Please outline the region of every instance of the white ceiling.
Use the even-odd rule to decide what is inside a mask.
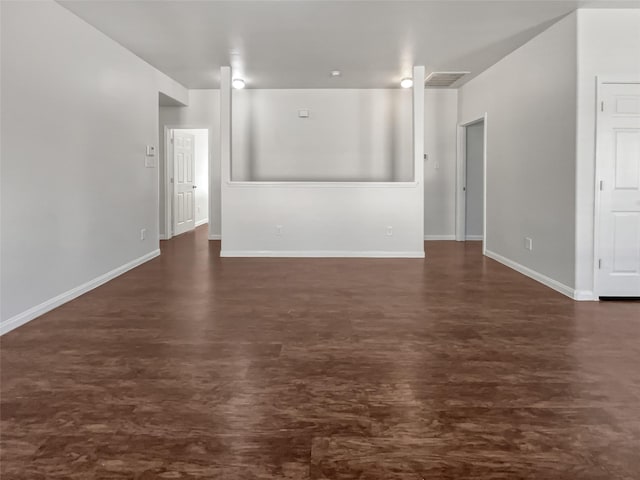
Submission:
[[[245,77],[248,88],[395,87],[403,76],[410,76],[412,64],[424,64],[428,71],[468,71],[473,72],[453,86],[458,86],[478,74],[577,7],[639,7],[640,1],[521,0],[357,1],[282,0],[278,1],[236,1],[58,0],[61,4],[160,70],[189,88],[217,88],[219,84],[219,66],[232,65],[235,76]],[[329,75],[334,68],[342,71],[342,77],[333,78]]]

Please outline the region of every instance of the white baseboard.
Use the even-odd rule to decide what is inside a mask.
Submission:
[[[166,235],[161,233],[160,235],[159,233],[159,240],[167,240],[167,236]]]
[[[580,301],[598,301],[599,299],[600,298],[596,297],[593,291],[581,290],[576,290],[574,294],[574,299]]]
[[[200,220],[196,222],[195,223],[195,227],[199,227],[200,226],[208,223],[208,218]]]
[[[483,240],[483,235],[467,235],[466,237],[465,235],[465,240],[470,241],[479,241]]]
[[[496,253],[486,250],[485,255],[508,267],[513,269],[522,274],[545,285],[546,286],[575,300],[582,300],[582,298],[577,298],[578,295],[574,289],[540,273],[511,260]]]
[[[449,234],[451,235],[425,235],[424,238],[425,241],[434,241],[451,240],[455,240],[455,235],[453,234]]]
[[[208,237],[209,240],[221,240],[221,234],[210,234]]]
[[[252,251],[244,250],[240,251],[228,250],[223,250],[220,254],[221,257],[277,257],[308,258],[405,258],[425,258],[424,251],[329,251],[271,251]]]
[[[136,267],[160,255],[160,250],[157,249],[153,251],[112,270],[79,286],[69,290],[6,320],[0,323],[0,336],[16,328],[84,294]]]

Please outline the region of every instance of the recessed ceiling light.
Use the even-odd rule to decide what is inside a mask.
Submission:
[[[243,79],[237,78],[232,80],[232,84],[233,88],[237,89],[241,89],[245,88],[245,82]]]
[[[339,70],[335,70],[331,71],[331,76],[333,77],[337,77],[341,75],[341,71]]]
[[[400,81],[400,86],[403,88],[410,88],[413,86],[413,82],[412,78],[406,77]]]

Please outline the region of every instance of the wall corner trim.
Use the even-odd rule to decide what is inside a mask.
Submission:
[[[538,272],[500,255],[492,251],[486,250],[485,255],[490,258],[548,287],[574,300],[590,300],[593,298],[578,298],[578,293],[574,289],[559,282]]]
[[[157,249],[144,255],[114,269],[87,282],[60,294],[6,320],[0,323],[0,335],[3,335],[60,306],[98,287],[136,267],[160,255],[160,249]]]

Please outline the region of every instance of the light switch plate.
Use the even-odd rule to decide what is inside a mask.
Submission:
[[[146,148],[146,155],[150,157],[156,156],[155,155],[156,151],[155,150],[155,146],[151,145],[147,145]]]
[[[309,116],[309,110],[307,109],[302,109],[298,111],[298,114],[299,118],[308,118]]]
[[[155,157],[152,157],[148,156],[146,157],[145,158],[145,168],[155,168],[156,166]]]

